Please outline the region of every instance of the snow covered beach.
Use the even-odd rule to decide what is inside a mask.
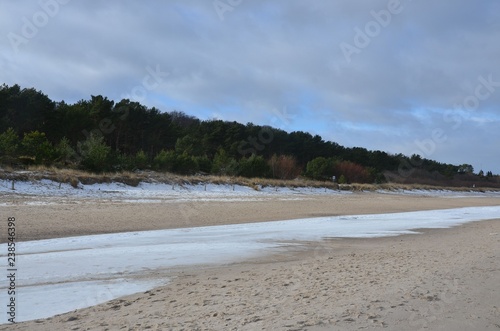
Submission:
[[[148,183],[142,182],[137,186],[131,186],[121,183],[105,183],[86,185],[79,183],[77,189],[66,183],[60,183],[50,180],[44,179],[31,181],[17,181],[13,184],[11,180],[0,180],[0,193],[4,198],[0,205],[9,205],[8,198],[22,197],[27,200],[24,204],[60,203],[66,200],[86,201],[84,199],[97,199],[109,201],[126,202],[162,203],[174,201],[204,201],[208,200],[231,201],[237,200],[244,201],[263,199],[271,197],[276,197],[284,199],[292,199],[297,196],[338,195],[352,194],[352,191],[335,190],[327,188],[299,187],[294,188],[284,187],[274,187],[270,186],[253,188],[246,186],[228,184],[224,185],[207,183],[208,184],[182,184]],[[462,197],[500,197],[500,191],[479,192],[475,191],[452,191],[444,190],[398,190],[394,191],[382,190],[377,190],[378,193],[402,195],[457,198]]]

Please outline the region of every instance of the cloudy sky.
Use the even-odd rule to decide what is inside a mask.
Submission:
[[[371,0],[302,1],[222,0],[118,1],[42,0],[38,1],[0,1],[0,83],[40,89],[52,99],[71,103],[100,94],[117,101],[127,98],[167,111],[178,110],[203,119],[213,118],[278,127],[287,131],[307,131],[346,146],[357,146],[394,153],[416,154],[443,162],[472,164],[476,170],[500,172],[500,2],[496,0],[471,1],[467,0]]]

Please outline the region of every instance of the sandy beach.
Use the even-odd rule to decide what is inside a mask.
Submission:
[[[12,204],[2,208],[7,216],[14,215],[19,220],[17,241],[23,241],[95,234],[164,229],[283,220],[328,216],[391,213],[424,210],[444,209],[473,206],[491,206],[500,204],[500,197],[472,197],[456,198],[429,196],[368,193],[353,193],[355,194],[322,196],[297,195],[287,199],[272,197],[263,197],[257,201],[240,201],[236,200],[218,201],[200,201],[196,200],[155,203],[116,201],[110,202],[97,199],[80,200],[76,199],[54,204],[25,205],[23,197],[9,200]],[[43,202],[48,199],[40,197],[38,201]],[[0,242],[5,242],[5,238],[0,238]]]
[[[361,329],[412,330],[428,329],[433,330],[500,330],[500,294],[497,287],[500,282],[500,220],[490,220],[470,223],[449,229],[419,230],[424,234],[370,239],[332,239],[319,242],[301,243],[252,260],[213,267],[194,267],[172,270],[169,275],[172,280],[168,285],[87,308],[45,319],[0,326],[0,330],[278,330],[357,330]],[[160,204],[91,201],[46,205],[24,205],[20,203],[2,207],[3,213],[17,217],[19,241],[93,234],[279,220],[321,216],[367,214],[442,209],[472,206],[498,206],[500,198],[446,198],[370,193],[356,193],[351,195],[297,197],[293,200],[282,200],[274,197],[257,201],[176,202]]]

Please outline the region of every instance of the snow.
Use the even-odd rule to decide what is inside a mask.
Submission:
[[[17,303],[16,322],[53,316],[65,312],[96,305],[123,296],[146,291],[154,287],[165,284],[165,282],[142,280],[132,280],[121,278],[117,278],[111,280],[74,282],[64,283],[46,284],[42,286],[22,287],[16,298]],[[8,322],[2,318],[1,323]]]
[[[15,181],[15,190],[12,190],[12,180],[0,180],[0,197],[3,198],[0,206],[7,206],[16,204],[33,205],[46,205],[66,203],[70,201],[74,203],[92,202],[94,198],[103,201],[130,203],[164,203],[184,201],[257,201],[271,198],[287,200],[305,199],[309,196],[320,195],[329,195],[334,196],[351,194],[353,192],[320,188],[306,187],[294,188],[269,186],[265,187],[260,187],[256,190],[247,186],[223,184],[194,184],[176,185],[161,183],[152,183],[142,182],[135,187],[120,183],[106,183],[87,185],[79,184],[77,189],[66,183],[60,183],[44,179],[31,181]],[[500,191],[480,192],[475,191],[465,192],[458,192],[446,190],[378,190],[376,193],[402,195],[417,195],[421,196],[454,198],[467,197],[500,197]]]
[[[284,187],[261,187],[257,190],[246,186],[237,185],[207,184],[194,184],[176,185],[161,183],[150,183],[142,182],[136,187],[120,183],[106,183],[87,185],[79,184],[77,189],[66,183],[60,183],[45,179],[37,181],[23,181],[15,182],[15,190],[12,190],[12,181],[0,180],[0,196],[10,196],[21,197],[28,201],[23,204],[56,204],[72,198],[81,201],[88,199],[95,199],[133,203],[160,203],[176,201],[254,201],[267,198],[294,199],[298,196],[309,195],[330,195],[351,194],[351,192],[319,188],[306,187],[293,189]],[[10,205],[14,202],[2,202],[0,205]],[[39,201],[42,196],[44,201]]]
[[[270,222],[121,233],[52,239],[17,243],[17,272],[16,276],[18,312],[15,320],[22,321],[47,317],[104,302],[124,295],[145,291],[169,282],[169,272],[187,266],[215,265],[239,261],[258,256],[300,241],[313,241],[328,238],[367,238],[415,233],[414,229],[451,227],[467,222],[499,218],[500,206],[490,207],[477,207],[389,214],[326,217]],[[7,279],[3,276],[0,284],[1,302],[6,303]],[[7,245],[3,243],[0,247],[0,260],[7,262]],[[1,314],[0,323],[7,323],[7,314]]]

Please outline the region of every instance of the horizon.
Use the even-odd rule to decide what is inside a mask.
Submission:
[[[497,151],[500,135],[497,129],[500,119],[500,70],[497,65],[500,47],[498,43],[500,4],[491,0],[478,3],[445,1],[431,4],[413,1],[341,1],[334,4],[312,1],[306,4],[296,0],[279,3],[216,0],[212,2],[174,1],[146,5],[132,1],[110,1],[88,8],[82,3],[66,0],[47,0],[33,3],[2,2],[0,26],[4,36],[0,42],[4,51],[0,59],[2,83],[40,90],[52,100],[73,103],[99,94],[116,102],[126,98],[165,112],[180,111],[203,120],[216,119],[271,126],[288,132],[303,131],[347,147],[359,147],[410,156],[414,154],[443,163],[472,164],[475,170],[500,174],[500,155]]]

